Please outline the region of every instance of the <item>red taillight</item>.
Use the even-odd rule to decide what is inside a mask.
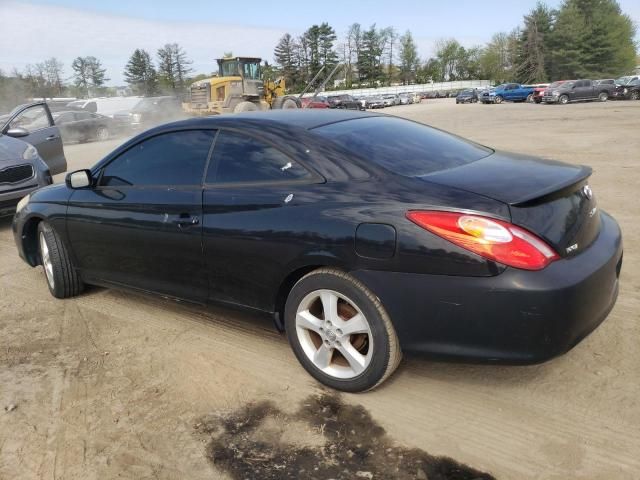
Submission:
[[[433,211],[409,211],[406,215],[408,219],[423,228],[449,241],[470,251],[489,259],[512,267],[529,270],[540,270],[559,257],[556,252],[543,241],[531,233],[510,223],[491,218],[475,215],[451,212]]]

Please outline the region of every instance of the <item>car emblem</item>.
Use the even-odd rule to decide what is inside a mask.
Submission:
[[[566,253],[570,253],[578,249],[578,243],[576,243],[566,248]]]
[[[293,194],[289,194],[285,197],[284,202],[284,203],[288,203],[293,199],[294,195]]]
[[[593,195],[593,193],[591,188],[589,185],[585,185],[582,190],[582,192],[587,199],[590,200],[592,199]]]

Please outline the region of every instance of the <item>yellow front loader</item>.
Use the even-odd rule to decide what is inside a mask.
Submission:
[[[195,82],[191,85],[189,99],[182,104],[184,112],[194,115],[208,115],[259,110],[300,108],[300,102],[298,98],[285,95],[285,82],[283,77],[275,80],[263,79],[261,68],[261,59],[253,57],[231,57],[217,60],[219,71],[217,76]]]

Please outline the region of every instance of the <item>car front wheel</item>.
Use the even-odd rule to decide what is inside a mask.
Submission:
[[[60,237],[52,228],[49,224],[43,221],[38,226],[38,242],[40,258],[50,292],[56,298],[67,298],[80,294],[84,287],[83,283],[72,265],[67,251]]]
[[[302,365],[315,379],[332,388],[348,392],[360,392],[374,388],[388,378],[397,367],[401,359],[401,351],[397,336],[389,317],[379,300],[366,286],[346,273],[336,269],[324,268],[309,273],[295,284],[288,296],[285,309],[285,326],[289,342],[296,356]]]

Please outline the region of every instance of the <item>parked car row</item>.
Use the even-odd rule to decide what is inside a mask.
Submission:
[[[483,91],[479,94],[475,91],[468,90],[460,92],[456,98],[456,103],[471,103],[478,100],[484,104],[499,104],[505,101],[554,104],[565,104],[573,102],[592,101],[604,102],[610,99],[619,99],[636,100],[640,99],[640,80],[638,76],[626,76],[615,79],[604,79],[596,80],[584,79],[556,81],[550,84],[522,85],[515,83],[502,84]]]
[[[392,94],[361,96],[354,96],[347,94],[328,96],[323,96],[305,97],[301,99],[302,108],[317,108],[324,109],[328,108],[337,109],[360,110],[382,108],[393,106],[420,103],[423,97],[421,93],[415,92],[405,92],[397,94]]]

